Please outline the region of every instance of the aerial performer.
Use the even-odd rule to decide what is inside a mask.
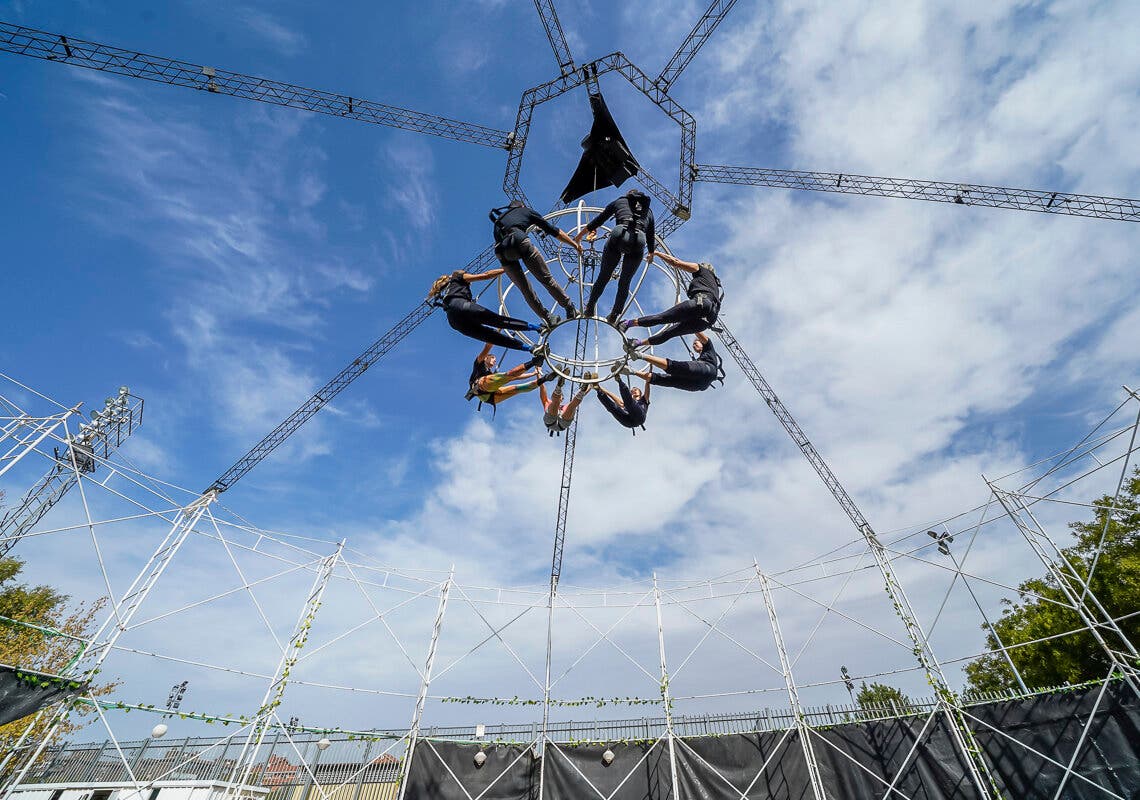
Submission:
[[[599,401],[621,426],[632,429],[643,427],[647,414],[651,382],[649,376],[651,372],[638,375],[645,378],[645,390],[627,387],[620,377],[616,377],[621,397],[617,396],[600,386],[596,386]]]
[[[708,336],[703,333],[696,333],[692,348],[698,354],[688,361],[668,359],[645,353],[634,352],[636,357],[662,369],[665,375],[648,370],[634,374],[648,381],[652,385],[671,387],[689,391],[702,391],[708,389],[714,381],[720,380],[723,384],[723,373],[721,361]]]
[[[644,339],[631,339],[631,346],[659,345],[673,337],[705,331],[716,322],[723,296],[721,284],[712,266],[708,262],[692,263],[676,258],[661,250],[655,254],[672,267],[692,274],[687,291],[688,299],[660,313],[624,320],[618,326],[623,333],[632,327],[648,327],[669,323],[668,327]]]
[[[575,307],[563,289],[553,278],[544,257],[530,240],[527,234],[529,227],[533,226],[582,252],[581,244],[519,200],[513,200],[508,206],[494,209],[490,213],[494,231],[495,243],[494,251],[507,275],[517,288],[525,301],[539,318],[549,326],[556,324],[556,320],[538,298],[526,277],[523,264],[564,310],[570,319],[578,315]]]
[[[527,321],[499,314],[478,304],[474,299],[471,290],[471,282],[493,279],[504,273],[504,269],[500,268],[477,274],[457,270],[450,274],[441,276],[433,283],[427,299],[444,310],[450,326],[461,333],[477,340],[515,350],[532,351],[534,347],[502,333],[499,328],[517,331],[539,331],[541,326]]]
[[[488,403],[495,407],[500,402],[516,395],[531,391],[557,376],[553,371],[544,378],[539,367],[544,357],[540,354],[506,372],[495,372],[496,358],[492,351],[493,344],[488,343],[475,358],[469,380],[467,399],[477,398],[481,403]],[[512,381],[530,381],[525,383],[512,383]]]
[[[544,410],[543,421],[550,435],[553,436],[569,428],[579,406],[592,387],[585,383],[566,405],[562,405],[563,393],[565,379],[558,375],[558,381],[552,395],[548,397],[544,386],[540,384],[539,389],[541,402]],[[543,380],[548,380],[556,374],[552,373]]]
[[[638,266],[648,247],[648,263],[652,263],[655,245],[655,223],[648,196],[635,189],[613,201],[573,238],[579,243],[584,234],[588,241],[595,241],[597,228],[611,218],[615,217],[615,225],[604,246],[600,265],[584,311],[584,316],[593,317],[597,303],[620,259],[622,265],[613,307],[606,320],[614,325],[625,308],[628,297],[630,284]]]

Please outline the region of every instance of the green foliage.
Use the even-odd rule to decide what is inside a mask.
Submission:
[[[865,709],[869,708],[890,707],[892,701],[900,711],[907,709],[911,704],[910,698],[897,688],[884,684],[873,682],[869,685],[863,681],[856,696],[856,700],[860,707]]]
[[[94,617],[103,605],[102,601],[89,605],[69,606],[69,598],[49,586],[31,586],[17,581],[24,565],[18,558],[0,559],[0,662],[28,671],[17,673],[22,680],[37,685],[54,682],[49,676],[63,673],[79,653],[84,636],[89,636]],[[33,724],[32,741],[46,731],[51,715],[45,715],[37,720],[32,716],[0,727],[0,752],[5,752]],[[60,731],[61,736],[72,733],[85,725],[82,712],[72,715]],[[100,696],[112,691],[115,683],[92,686],[91,693]]]
[[[1018,601],[1004,600],[1007,607],[986,638],[986,648],[997,649],[999,639],[1007,647],[1048,637],[1058,637],[1015,648],[1009,652],[1028,687],[1039,688],[1097,680],[1107,677],[1110,661],[1089,630],[1062,636],[1085,626],[1076,611],[1058,604],[1067,602],[1062,590],[1050,575],[1025,580],[1018,587]],[[1086,581],[1102,538],[1104,545],[1090,583],[1091,591],[1114,619],[1140,610],[1140,467],[1123,488],[1114,509],[1110,494],[1097,499],[1091,520],[1069,524],[1076,543],[1062,550],[1066,558],[1081,579]],[[968,692],[1016,689],[1015,677],[1000,652],[978,658],[965,667]],[[1140,616],[1119,621],[1120,628],[1131,642],[1140,642]],[[1122,643],[1108,629],[1102,632],[1110,647],[1122,650]]]

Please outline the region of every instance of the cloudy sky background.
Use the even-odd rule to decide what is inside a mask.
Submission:
[[[145,425],[122,452],[142,473],[197,491],[417,303],[435,276],[463,264],[488,243],[487,208],[501,203],[502,152],[4,55],[0,75],[6,341],[0,369],[68,404],[95,404],[122,383],[147,400]],[[1139,232],[1126,223],[924,203],[697,184],[693,217],[669,242],[679,256],[716,262],[728,292],[723,316],[885,539],[986,503],[982,474],[1001,475],[1072,444],[1122,400],[1121,383],[1137,384]],[[437,668],[442,669],[540,597],[477,587],[543,587],[548,573],[562,446],[541,428],[537,398],[512,399],[493,420],[461,399],[474,345],[433,318],[227,495],[218,518],[308,537],[300,551],[266,544],[222,524],[229,554],[211,524],[189,542],[139,618],[143,620],[288,569],[253,590],[156,620],[123,637],[123,646],[253,673],[245,676],[120,651],[109,664],[123,700],[161,704],[172,682],[191,680],[187,707],[218,712],[252,710],[312,579],[312,563],[347,538],[356,572],[340,567],[282,716],[359,728],[405,725],[419,680],[400,648],[421,663],[441,582],[452,564],[467,597],[452,591]],[[741,3],[673,88],[698,121],[698,161],[963,181],[1139,197],[1140,19],[1129,3]],[[783,706],[774,653],[751,565],[779,574],[852,541],[851,525],[739,371],[729,363],[726,386],[697,396],[656,391],[647,431],[631,438],[588,399],[584,405],[563,574],[569,602],[592,608],[558,610],[555,678],[608,629],[633,660],[607,644],[590,651],[555,689],[556,697],[656,695],[656,620],[648,580],[662,577],[669,663],[685,665],[671,685],[683,712]],[[539,22],[528,2],[422,3],[404,10],[350,2],[330,12],[298,3],[61,4],[0,1],[0,17],[15,23],[511,129],[521,92],[557,71]],[[810,583],[774,587],[785,633],[803,683],[912,667],[901,633],[877,576],[864,568],[844,582],[864,551],[855,545]],[[654,75],[703,10],[700,2],[559,5],[579,62],[619,49]],[[433,696],[535,696],[546,644],[546,610],[534,607],[503,633],[526,668],[495,640],[434,683]],[[551,203],[575,165],[589,118],[584,95],[573,94],[540,108],[524,162],[523,186],[540,207]],[[28,575],[89,599],[107,592],[88,529],[80,528],[23,542]],[[601,87],[636,156],[664,181],[675,182],[677,127],[617,78]],[[98,539],[112,592],[121,593],[166,531],[159,519],[99,526]],[[969,570],[1009,585],[1040,570],[1009,525],[991,524],[970,553]],[[950,660],[981,649],[978,615],[958,584],[931,637],[938,654]],[[924,621],[936,614],[951,578],[931,548],[897,566]],[[432,701],[426,717],[436,723],[534,717],[529,709],[482,711]],[[85,495],[97,520],[131,514],[132,503],[92,486]],[[41,527],[65,527],[87,519],[76,492]],[[1115,484],[1119,464],[1082,483],[1072,494],[1083,501]],[[557,712],[577,719],[649,714],[622,706]],[[1041,515],[1059,534],[1080,508],[1048,506]],[[843,702],[847,692],[834,684],[807,691],[805,703]],[[166,502],[118,479],[120,491],[157,509]],[[925,695],[922,676],[904,671],[889,681]],[[995,614],[1002,588],[978,583],[978,595]],[[406,600],[382,623],[336,637]],[[35,478],[4,477],[10,500]],[[129,734],[150,724],[132,717],[118,721]],[[354,694],[314,683],[373,689]],[[968,530],[981,512],[950,524]],[[45,403],[12,391],[29,408]]]

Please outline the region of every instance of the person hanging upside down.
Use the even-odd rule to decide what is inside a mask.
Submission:
[[[544,378],[539,366],[544,358],[540,353],[528,361],[502,373],[495,371],[496,358],[492,351],[493,344],[488,343],[475,359],[469,379],[468,399],[476,398],[482,403],[488,403],[495,407],[500,402],[513,396],[531,391],[558,375],[552,372]],[[512,381],[522,381],[535,378],[527,383],[512,383]]]
[[[489,213],[493,224],[495,243],[494,251],[509,278],[518,289],[524,300],[539,318],[549,325],[555,324],[555,320],[536,295],[525,275],[523,264],[572,319],[577,313],[575,307],[563,289],[553,278],[544,257],[527,236],[528,227],[534,226],[548,235],[553,236],[581,252],[581,244],[520,201],[514,199],[509,206],[494,209]]]
[[[612,216],[615,220],[615,225],[604,246],[600,265],[584,311],[584,316],[593,317],[598,302],[620,259],[622,263],[614,305],[607,318],[611,324],[615,323],[625,308],[631,282],[648,245],[647,263],[652,263],[655,246],[655,223],[648,196],[635,189],[614,200],[573,238],[578,243],[584,235],[588,241],[594,241],[597,229]]]
[[[715,323],[718,316],[723,293],[720,282],[712,266],[706,262],[694,263],[682,260],[662,251],[655,254],[669,265],[693,274],[687,289],[688,299],[660,313],[624,320],[618,326],[623,333],[632,327],[649,327],[669,323],[668,327],[644,339],[631,339],[632,346],[659,345],[673,337],[705,331]]]
[[[548,397],[544,385],[539,385],[540,399],[544,410],[543,421],[550,435],[553,436],[569,428],[580,404],[592,387],[583,383],[582,388],[576,393],[566,405],[562,405],[564,382],[564,377],[558,376],[558,381],[552,395]],[[552,373],[543,380],[548,380],[556,373]]]
[[[645,390],[627,387],[620,377],[616,378],[621,396],[620,398],[600,386],[596,386],[598,399],[610,414],[623,426],[632,429],[644,425],[648,410],[651,381],[646,375],[638,375],[645,378]]]
[[[523,320],[499,314],[478,304],[472,297],[470,282],[488,280],[503,274],[504,270],[500,268],[477,274],[457,270],[449,275],[440,276],[433,284],[427,299],[445,310],[450,327],[465,335],[480,341],[514,350],[530,351],[534,348],[501,332],[498,328],[519,331],[539,331],[541,326]]]
[[[723,380],[721,360],[707,335],[703,333],[696,333],[692,348],[698,355],[687,362],[664,358],[649,354],[635,353],[636,357],[662,369],[665,374],[656,373],[649,370],[633,373],[655,385],[677,388],[688,391],[702,391],[710,387],[715,380]]]

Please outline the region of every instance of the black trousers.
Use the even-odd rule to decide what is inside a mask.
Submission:
[[[645,253],[645,235],[639,231],[629,232],[622,228],[617,228],[611,233],[604,246],[600,265],[592,287],[585,309],[588,313],[593,313],[600,298],[620,261],[622,265],[618,280],[617,292],[610,316],[620,316],[627,302],[630,284]]]
[[[635,428],[644,424],[646,416],[640,409],[626,384],[619,379],[618,383],[623,405],[620,405],[606,394],[598,392],[598,399],[606,409],[615,419],[621,425],[628,428]],[[634,413],[630,413],[630,409],[635,409]]]
[[[637,319],[639,325],[648,327],[668,323],[673,323],[668,327],[646,339],[648,344],[657,345],[677,336],[697,333],[705,330],[715,323],[719,309],[717,304],[703,293],[698,293],[696,298],[687,300],[657,314],[641,317]]]
[[[696,360],[679,360],[667,359],[666,374],[653,373],[651,377],[651,385],[676,388],[688,391],[702,391],[708,388],[717,378],[717,370],[710,364]]]
[[[495,247],[495,253],[507,276],[517,288],[525,302],[540,319],[545,320],[550,315],[544,304],[540,301],[525,275],[523,263],[533,276],[550,294],[558,304],[568,311],[572,306],[571,301],[561,286],[555,281],[543,256],[527,236],[513,232]]]
[[[524,343],[501,332],[497,328],[523,331],[529,329],[530,325],[527,321],[501,315],[474,302],[458,298],[449,301],[444,308],[450,326],[460,333],[477,340],[514,350],[529,350]]]

